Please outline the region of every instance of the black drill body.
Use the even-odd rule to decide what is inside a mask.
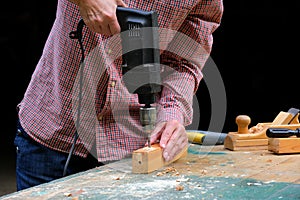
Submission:
[[[139,103],[144,104],[148,107],[155,102],[155,96],[161,91],[160,66],[159,43],[157,15],[155,11],[144,11],[130,8],[118,7],[117,10],[117,17],[121,28],[122,56],[122,67],[123,81],[129,92],[137,94],[139,98]]]
[[[119,24],[121,28],[122,58],[122,71],[124,84],[130,93],[137,94],[139,103],[144,105],[140,109],[140,121],[142,126],[148,137],[148,145],[150,148],[150,136],[156,122],[156,108],[151,106],[151,104],[155,103],[157,94],[161,91],[160,62],[159,37],[158,32],[157,12],[153,11],[144,11],[130,8],[118,7],[117,10],[117,16]]]

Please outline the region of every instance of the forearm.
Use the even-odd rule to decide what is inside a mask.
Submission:
[[[195,79],[200,80],[202,78],[202,74],[198,67],[188,62],[180,56],[173,53],[165,51],[161,56],[164,66],[163,72],[161,73],[162,83],[162,91],[158,103],[159,107],[159,111],[158,120],[165,121],[176,120],[183,124],[187,125],[191,121],[192,109],[192,102],[195,89],[196,85],[195,83]]]

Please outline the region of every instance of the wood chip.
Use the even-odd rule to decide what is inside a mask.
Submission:
[[[66,193],[68,192],[64,193],[64,196],[69,197],[73,195],[70,193]]]
[[[181,185],[176,185],[176,189],[177,191],[181,191],[185,188]]]
[[[201,175],[205,175],[209,172],[207,170],[203,170],[199,173],[203,174]]]
[[[155,175],[158,176],[162,176],[169,173],[174,173],[171,175],[175,176],[179,176],[181,174],[174,168],[176,167],[169,167],[165,168],[162,172],[159,172]]]
[[[159,172],[155,175],[158,176],[162,176],[164,174],[161,172]]]

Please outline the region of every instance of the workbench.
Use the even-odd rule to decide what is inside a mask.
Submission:
[[[135,174],[131,173],[131,157],[116,162],[66,177],[44,184],[0,197],[1,200],[25,199],[70,199],[74,200],[81,199],[161,199],[240,199],[300,199],[300,154],[284,155],[276,155],[266,150],[252,151],[232,151],[224,149],[224,145],[210,146],[205,146],[194,144],[190,144],[187,156],[158,170],[148,174]]]

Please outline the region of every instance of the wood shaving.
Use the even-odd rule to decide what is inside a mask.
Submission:
[[[249,129],[249,133],[254,133],[252,134],[257,133],[263,130],[264,127],[263,124],[257,124],[257,125],[252,127]]]
[[[189,178],[179,178],[181,179],[176,179],[176,182],[186,182],[190,180]]]
[[[176,189],[177,191],[181,191],[185,188],[181,185],[176,185]]]
[[[167,173],[176,172],[178,171],[174,168],[176,167],[167,167],[165,171]]]
[[[226,173],[225,172],[225,171],[220,171],[217,175],[217,176],[221,176]]]
[[[68,192],[64,193],[65,198],[66,197],[69,197],[73,195],[70,193],[66,193]]]
[[[207,174],[207,170],[202,170],[199,172],[203,175],[206,175]]]
[[[164,174],[161,172],[159,172],[155,175],[158,176],[162,176]]]
[[[155,175],[158,176],[162,176],[166,174],[173,173],[172,176],[179,176],[180,174],[175,167],[169,167],[165,168],[162,172],[159,172]]]

